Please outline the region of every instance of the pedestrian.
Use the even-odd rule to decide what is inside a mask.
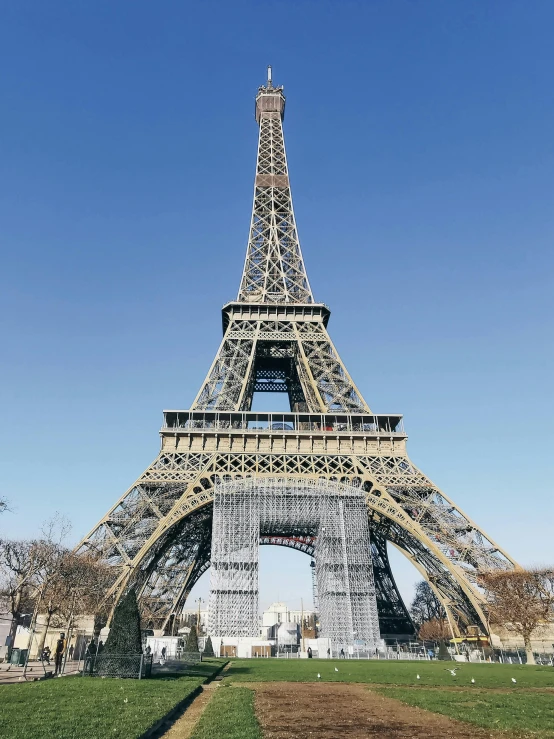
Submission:
[[[104,645],[102,640],[100,640],[98,646],[98,654],[101,654],[104,648]]]
[[[97,653],[97,648],[93,637],[87,646],[85,658],[85,673],[93,674],[95,657]]]
[[[341,648],[340,653],[340,658],[342,659],[344,658],[345,660],[345,653],[343,648]]]
[[[312,652],[312,651],[311,647],[308,647],[307,654],[308,654],[308,658],[312,658],[313,657]]]
[[[329,647],[327,650],[327,658],[330,658],[331,656],[331,650]]]
[[[72,660],[73,658],[74,650],[74,646],[75,645],[71,644],[68,651],[69,659]]]
[[[166,656],[166,646],[164,646],[161,651],[161,657],[165,662]]]
[[[51,650],[49,646],[47,646],[43,648],[42,655],[42,661],[45,661],[50,667],[50,662]]]
[[[62,666],[63,655],[65,651],[66,644],[64,632],[60,632],[60,636],[56,643],[55,652],[55,675],[57,675],[61,672]]]
[[[146,648],[145,652],[146,656],[150,656],[152,651],[150,646],[149,644]]]

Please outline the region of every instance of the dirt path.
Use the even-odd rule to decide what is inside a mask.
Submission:
[[[202,692],[197,696],[180,717],[176,719],[169,729],[163,733],[163,739],[188,739],[192,734],[202,714],[213,696],[214,692],[219,686],[220,682],[213,682],[203,686]]]
[[[500,737],[499,733],[486,730],[403,704],[396,700],[371,692],[368,687],[357,684],[305,683],[249,683],[256,692],[256,713],[263,732],[264,739],[367,739],[373,737],[384,739],[472,739],[488,737]]]
[[[223,668],[222,673],[209,683],[205,683],[202,687],[202,691],[185,710],[181,715],[176,718],[170,726],[163,731],[163,739],[188,739],[192,734],[200,718],[214,694],[214,690],[220,686],[223,674],[228,671],[231,663],[227,663]]]

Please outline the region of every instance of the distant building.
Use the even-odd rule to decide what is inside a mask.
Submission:
[[[295,626],[299,640],[302,636],[301,626],[303,617],[303,636],[306,638],[316,638],[316,615],[314,611],[309,609],[292,610],[288,608],[286,604],[282,602],[275,602],[268,607],[262,614],[262,637],[268,639],[278,641],[282,641],[286,632],[290,635],[286,638],[287,643],[291,638]]]
[[[315,615],[314,611],[309,609],[299,610],[292,610],[287,607],[285,603],[281,602],[275,602],[268,607],[263,613],[262,618],[262,627],[269,627],[283,623],[293,623],[300,624],[303,616],[304,618],[305,627],[314,619]]]
[[[198,609],[191,608],[189,609],[184,609],[181,614],[180,623],[181,627],[190,627],[194,625],[198,627]],[[200,626],[203,633],[207,633],[208,621],[208,616],[209,612],[207,608],[200,610]]]
[[[9,642],[7,641],[11,628],[12,620],[12,616],[9,610],[9,605],[6,599],[0,599],[0,647],[6,646]]]

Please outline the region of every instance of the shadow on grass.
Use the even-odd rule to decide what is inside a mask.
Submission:
[[[172,680],[189,677],[190,678],[201,678],[208,679],[216,675],[222,668],[226,664],[227,660],[222,659],[217,661],[205,661],[193,664],[184,664],[180,665],[174,662],[170,664],[165,668],[161,668],[155,665],[151,677],[153,679],[160,680]]]

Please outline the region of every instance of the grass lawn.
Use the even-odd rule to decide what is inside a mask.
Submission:
[[[417,688],[394,688],[377,688],[381,694],[403,701],[408,704],[486,728],[512,732],[546,739],[554,736],[554,693],[543,693],[527,691],[516,691],[509,693],[501,693],[478,689],[448,690]]]
[[[164,675],[145,680],[79,677],[67,677],[36,682],[0,686],[0,735],[9,739],[104,739],[134,739],[139,736],[192,692],[220,667],[224,660],[214,660],[192,668],[188,676]]]
[[[447,687],[454,686],[472,686],[471,679],[475,679],[477,688],[502,688],[513,689],[533,687],[554,687],[554,669],[550,667],[491,664],[461,664],[456,678],[447,671],[457,666],[455,662],[423,661],[402,661],[299,659],[251,659],[247,660],[232,660],[230,668],[225,674],[225,681],[237,682],[280,681],[317,682],[319,672],[323,681],[355,682],[394,685]],[[512,677],[518,680],[516,684],[511,682]]]
[[[213,739],[217,737],[228,739],[262,739],[262,734],[254,712],[254,692],[246,688],[233,688],[222,685],[215,692],[213,697],[208,704],[190,739]]]
[[[230,668],[225,674],[224,682],[240,683],[263,681],[317,682],[317,672],[321,675],[320,681],[366,683],[384,695],[427,710],[486,728],[513,732],[522,736],[534,736],[541,739],[554,739],[554,692],[538,692],[537,688],[554,688],[554,669],[550,667],[490,664],[461,664],[455,678],[447,671],[457,666],[452,662],[439,662],[340,660],[253,659],[249,660],[232,660]],[[197,739],[205,739],[203,734]]]

